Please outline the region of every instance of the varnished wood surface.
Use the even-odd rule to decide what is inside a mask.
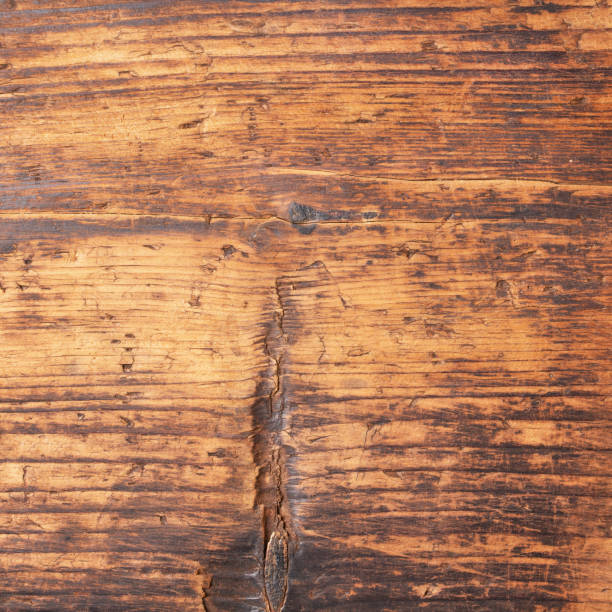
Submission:
[[[0,609],[10,611],[459,611],[606,611],[612,609],[610,340],[611,69],[612,11],[605,0],[578,0],[565,4],[527,0],[152,1],[96,4],[88,0],[1,0],[0,22]]]

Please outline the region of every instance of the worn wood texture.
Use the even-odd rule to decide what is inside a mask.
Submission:
[[[0,609],[10,611],[303,611],[612,610],[612,451],[610,391],[611,11],[606,0],[575,0],[570,4],[524,0],[151,1],[96,4],[89,0],[0,0],[0,568]]]

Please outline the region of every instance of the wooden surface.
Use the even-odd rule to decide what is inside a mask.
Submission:
[[[606,0],[575,0],[567,4],[527,0],[152,1],[96,4],[89,0],[0,0],[0,609],[10,611],[309,611],[612,610],[612,439],[610,423],[610,270],[612,10]]]

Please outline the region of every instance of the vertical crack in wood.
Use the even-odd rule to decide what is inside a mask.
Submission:
[[[210,593],[213,583],[213,576],[208,574],[201,565],[200,565],[196,571],[196,575],[200,576],[201,599],[202,607],[205,612],[209,612],[209,609],[206,600]]]
[[[286,492],[286,453],[282,440],[282,433],[284,424],[285,394],[283,383],[283,367],[286,351],[286,339],[284,327],[285,313],[280,284],[277,278],[274,287],[275,306],[263,342],[265,353],[269,360],[269,366],[258,389],[256,400],[252,407],[253,431],[253,457],[257,470],[255,489],[255,507],[262,507],[264,600],[268,612],[281,612],[287,596],[290,555],[295,546],[296,539],[292,527]]]

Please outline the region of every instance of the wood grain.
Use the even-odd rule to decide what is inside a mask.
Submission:
[[[96,4],[88,0],[0,0],[0,449],[0,609],[10,611],[402,611],[406,610],[599,611],[612,610],[612,462],[610,344],[612,13],[607,1],[470,0],[152,1]]]

